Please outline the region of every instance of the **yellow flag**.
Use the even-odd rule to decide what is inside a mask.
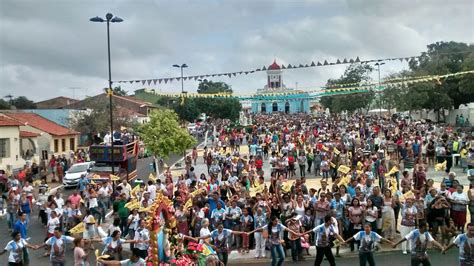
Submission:
[[[282,184],[282,191],[286,193],[290,192],[291,188],[291,184],[292,185],[289,181],[286,181],[286,182]]]
[[[336,166],[336,164],[332,162],[330,162],[330,166],[333,168],[337,167]]]
[[[186,210],[191,207],[192,207],[193,203],[191,198],[189,199],[188,200],[185,204],[183,208],[185,209],[183,210]]]
[[[329,151],[329,148],[324,145],[323,144],[322,149],[325,151]]]
[[[363,164],[363,163],[359,161],[357,164],[357,167],[360,171],[362,169],[364,165]]]
[[[445,171],[446,169],[447,163],[446,159],[444,162],[436,164],[435,167],[435,171]]]
[[[84,222],[81,222],[74,227],[69,230],[70,233],[73,234],[79,234],[84,232],[85,231],[85,227],[83,223]]]
[[[340,153],[340,151],[336,148],[334,148],[333,152],[337,155],[341,154]]]
[[[250,196],[252,197],[256,195],[257,193],[261,193],[263,192],[265,188],[265,184],[260,184],[260,185],[253,187],[250,188]]]
[[[153,173],[150,173],[149,176],[149,180],[153,181],[151,182],[156,182],[157,178],[156,180],[155,174],[154,176]]]
[[[119,181],[120,179],[120,177],[112,174],[110,174],[110,180],[113,181]]]
[[[414,198],[415,196],[414,194],[411,190],[405,193],[401,196],[400,197],[400,201],[404,201],[409,198]]]
[[[340,165],[338,169],[338,171],[344,174],[345,174],[349,173],[351,169],[349,167],[345,165]]]

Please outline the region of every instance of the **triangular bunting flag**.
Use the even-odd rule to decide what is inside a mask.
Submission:
[[[211,77],[215,77],[216,75],[217,74],[212,74]]]
[[[306,68],[310,66],[307,64],[303,67],[307,67]]]
[[[403,58],[397,58],[401,61],[399,62],[403,62]]]
[[[129,81],[130,85],[131,84],[135,81]]]
[[[195,82],[198,78],[198,76],[194,76],[194,77]]]
[[[266,67],[264,66],[263,65],[262,70],[266,70]]]
[[[328,65],[330,64],[326,61],[328,60],[325,60],[323,65]]]
[[[179,80],[182,78],[178,77],[176,79],[177,81],[181,81]]]
[[[354,61],[355,60],[351,59],[350,58],[349,63],[354,63]]]
[[[355,61],[357,63],[361,62],[360,61],[359,57],[357,57]]]
[[[156,84],[158,80],[159,79],[153,79],[154,86],[155,84],[156,86]]]
[[[338,58],[336,64],[341,64],[341,62]]]
[[[287,67],[288,69],[292,68],[291,64],[288,64]]]
[[[410,60],[410,57],[406,57],[405,59],[404,57],[405,61],[409,62],[408,61]]]
[[[152,81],[153,80],[147,80],[147,84],[150,85]]]
[[[248,73],[249,75],[249,71],[248,71],[243,72],[247,75]]]
[[[321,62],[318,61],[317,66],[322,66]]]
[[[183,81],[186,81],[188,78],[189,77],[183,77]]]
[[[166,78],[164,79],[165,85],[168,81],[168,78]]]
[[[282,69],[286,69],[285,65],[282,64],[281,67]]]
[[[218,77],[219,75],[219,77],[223,75],[224,74],[217,74]]]
[[[300,68],[304,67],[304,65],[300,64],[299,67]]]
[[[261,71],[260,67],[259,69],[254,70],[256,71]]]
[[[342,63],[346,64],[347,63],[348,63],[347,59],[345,57]]]
[[[237,73],[235,72],[231,74],[234,76],[235,77]]]
[[[144,84],[145,86],[146,81],[147,80],[143,80],[141,81],[143,86]]]
[[[140,83],[140,80],[135,80],[135,83]]]
[[[226,75],[230,78],[233,76],[231,75],[233,74],[229,73]]]
[[[163,80],[164,79],[158,79],[159,84],[161,84]]]
[[[313,61],[312,61],[310,66],[312,67],[316,66],[315,62]]]

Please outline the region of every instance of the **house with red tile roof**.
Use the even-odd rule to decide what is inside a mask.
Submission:
[[[30,138],[37,138],[37,144],[35,147],[31,147],[35,154],[39,155],[39,159],[44,160],[48,160],[53,155],[69,154],[71,150],[76,151],[80,133],[60,125],[37,114],[24,112],[2,112],[0,116],[2,116],[10,121],[12,120],[20,123],[19,129],[21,134],[25,139]]]
[[[28,159],[29,160],[34,159],[34,149],[37,145],[37,138],[40,134],[19,130],[23,125],[23,123],[9,117],[0,115],[0,170],[12,172],[23,167]],[[32,146],[32,150],[28,148]]]

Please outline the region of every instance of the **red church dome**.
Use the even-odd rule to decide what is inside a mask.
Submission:
[[[274,61],[268,68],[268,70],[280,70],[281,68],[276,62],[276,60],[274,60]]]

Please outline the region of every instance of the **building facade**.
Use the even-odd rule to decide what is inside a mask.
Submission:
[[[267,83],[263,89],[259,89],[256,94],[254,94],[251,100],[251,112],[255,114],[258,113],[272,113],[276,112],[291,113],[310,113],[310,99],[309,94],[303,91],[288,88],[284,85],[282,77],[282,68],[275,61],[266,69],[267,77]]]

